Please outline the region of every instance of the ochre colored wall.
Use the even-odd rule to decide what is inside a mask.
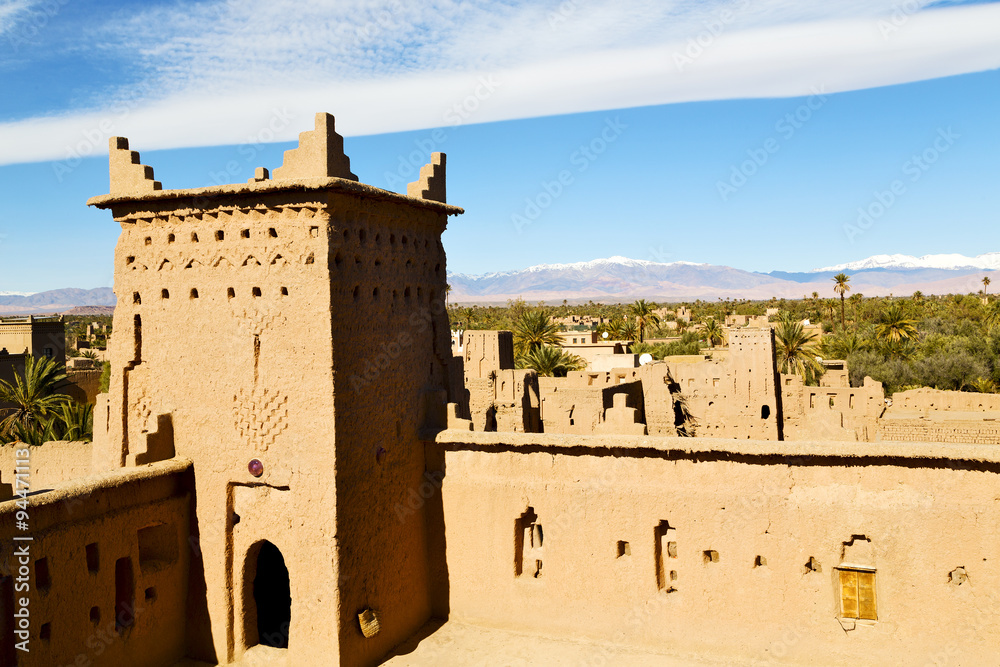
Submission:
[[[1000,454],[980,448],[936,445],[908,446],[812,442],[790,443],[679,438],[488,434],[448,431],[436,438],[443,462],[441,485],[452,619],[551,635],[663,647],[677,653],[698,652],[746,665],[780,656],[804,664],[925,664],[946,647],[955,664],[993,665],[1000,640],[1000,574],[990,564],[1000,549],[1000,536],[983,528],[1000,522],[1000,500],[996,499]],[[848,562],[876,569],[878,622],[840,621],[837,567]],[[540,577],[515,575],[516,522],[530,507],[542,526],[543,542],[529,557],[543,561]],[[678,556],[665,560],[677,579],[657,582],[656,529],[668,521]],[[949,583],[950,573],[964,566],[969,582]],[[628,555],[620,555],[619,541],[629,542]],[[855,553],[864,544],[869,555]],[[759,555],[767,564],[754,567]]]
[[[0,539],[6,545],[24,545],[13,536],[31,535],[29,560],[30,591],[14,593],[29,598],[30,622],[29,653],[17,652],[17,664],[23,667],[88,664],[161,667],[172,664],[184,656],[190,551],[188,543],[192,480],[190,460],[172,460],[136,470],[113,471],[58,486],[56,490],[31,497],[27,532],[14,527],[18,508],[16,500],[0,503]],[[123,598],[121,631],[116,630],[117,563],[126,558],[131,565],[131,604]],[[19,558],[5,557],[0,565],[3,576],[21,577]],[[0,600],[0,615],[12,617],[11,598]],[[47,624],[48,640],[40,637]],[[39,490],[34,475],[28,479]],[[47,571],[48,581],[43,580],[42,571]]]

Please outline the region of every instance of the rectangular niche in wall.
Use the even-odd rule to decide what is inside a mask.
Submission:
[[[875,588],[875,570],[849,569],[845,568],[838,570],[840,585],[841,607],[841,617],[851,619],[877,620]]]
[[[142,570],[154,569],[168,565],[176,561],[178,554],[178,547],[176,531],[171,524],[159,523],[138,530],[139,564]]]
[[[542,554],[543,534],[542,527],[532,507],[528,507],[522,515],[515,521],[515,574],[518,578],[525,574],[530,575],[534,578],[539,578],[542,573]]]
[[[672,592],[676,589],[673,583],[677,578],[676,566],[674,562],[677,558],[676,529],[670,525],[668,521],[662,520],[656,527],[654,533],[654,555],[656,568],[657,586],[660,591]]]

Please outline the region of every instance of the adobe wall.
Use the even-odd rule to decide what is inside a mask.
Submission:
[[[5,349],[11,354],[18,354],[26,351],[35,357],[50,356],[59,364],[65,364],[65,329],[61,316],[48,316],[44,317],[26,316],[14,318],[0,318],[0,350]]]
[[[938,390],[924,387],[895,393],[892,397],[891,407],[886,411],[890,414],[909,411],[938,412],[983,412],[1000,414],[1000,394],[988,394],[982,393]]]
[[[636,380],[633,369],[617,369],[611,372],[572,371],[564,378],[538,377],[541,406],[542,431],[546,433],[572,433],[586,435],[598,432],[605,419],[605,412],[614,406],[614,395],[625,394],[627,406],[637,410],[641,422],[645,417],[642,384]]]
[[[94,404],[100,388],[100,380],[103,372],[102,368],[93,369],[75,370],[69,369],[66,373],[69,385],[59,391],[68,395],[73,399],[82,403]]]
[[[784,439],[789,440],[809,440],[876,441],[879,430],[879,418],[885,410],[883,384],[866,377],[863,387],[857,388],[846,386],[805,386],[800,375],[780,374],[784,420]]]
[[[28,467],[33,489],[50,489],[87,476],[91,474],[92,442],[51,441],[39,446],[28,446],[31,453]],[[0,501],[10,499],[13,489],[6,486],[12,482],[14,470],[20,457],[15,456],[15,452],[26,447],[23,443],[0,444]]]
[[[471,420],[475,431],[538,432],[540,428],[540,404],[538,378],[534,370],[526,369],[515,369],[513,335],[511,331],[476,330],[465,332],[463,355],[456,360],[464,370],[464,390],[452,389],[452,394],[462,393],[453,400],[459,404],[459,413]]]
[[[93,664],[162,667],[184,657],[190,551],[188,544],[192,486],[191,461],[174,460],[136,469],[114,471],[77,479],[46,493],[31,496],[27,532],[16,528],[17,500],[0,503],[0,540],[18,550],[27,544],[28,556],[7,556],[0,563],[0,623],[9,622],[17,608],[14,601],[27,596],[30,618],[29,653],[14,650],[12,635],[5,632],[0,644],[0,665],[40,666]],[[33,448],[31,486],[40,490],[35,474],[43,469]],[[27,591],[14,590],[26,571],[31,580]],[[33,540],[18,542],[14,537],[28,535]]]
[[[177,455],[194,461],[198,503],[192,538],[197,548],[192,564],[189,648],[191,658],[226,664],[258,641],[252,588],[260,546],[267,540],[280,550],[289,578],[292,604],[287,659],[304,664],[318,655],[339,656],[344,663],[369,665],[427,621],[435,604],[429,586],[425,510],[402,522],[391,510],[424,475],[424,452],[416,433],[421,426],[443,422],[448,385],[449,335],[444,303],[446,266],[440,238],[448,217],[463,211],[444,203],[444,156],[437,153],[405,196],[357,183],[330,115],[317,114],[315,130],[304,132],[272,179],[264,168],[249,183],[188,190],[164,190],[124,139],[111,139],[111,193],[88,202],[111,211],[122,229],[115,255],[115,309],[110,393],[95,406],[95,468],[133,466]],[[377,612],[379,629],[365,637],[358,617],[365,609]],[[249,470],[254,460],[262,464],[259,478]]]
[[[981,527],[1000,522],[1000,501],[996,497],[1000,460],[997,449],[970,446],[751,441],[680,438],[491,434],[445,431],[435,439],[447,549],[451,620],[522,631],[662,648],[736,664],[928,664],[943,657],[950,664],[993,665],[1000,640],[1000,572],[990,564],[1000,548],[1000,536]],[[845,618],[839,580],[841,569],[875,573],[875,621]]]
[[[669,373],[678,387],[688,408],[698,424],[695,430],[697,435],[722,438],[781,439],[781,405],[776,370],[773,331],[769,329],[742,329],[729,333],[729,353],[724,360],[702,360],[678,363],[668,362]]]

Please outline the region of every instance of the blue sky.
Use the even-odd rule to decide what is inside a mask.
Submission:
[[[245,181],[257,166],[275,167],[317,110],[332,112],[361,181],[400,192],[432,149],[447,152],[449,202],[465,207],[467,214],[452,220],[444,238],[451,272],[478,273],[620,255],[647,260],[708,262],[752,270],[808,270],[880,254],[981,253],[1000,250],[996,155],[1000,146],[1000,4],[993,2],[866,0],[814,0],[477,2],[387,0],[191,2],[70,2],[66,0],[0,0],[0,277],[0,292],[111,285],[112,255],[118,229],[108,213],[85,208],[87,197],[107,192],[107,137],[124,134],[167,189]]]

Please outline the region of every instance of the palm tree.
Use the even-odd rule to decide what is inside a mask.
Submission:
[[[987,291],[987,287],[991,284],[991,280],[988,276],[984,276],[981,282],[984,286],[984,295]]]
[[[849,283],[851,277],[842,272],[831,278],[835,283],[834,291],[840,295],[841,302],[842,328],[845,326],[845,293],[851,290]]]
[[[725,338],[723,329],[714,318],[710,318],[705,322],[705,326],[702,330],[702,336],[706,339],[710,346],[714,348],[716,341],[723,343]]]
[[[645,331],[647,325],[657,325],[661,322],[659,316],[654,312],[655,308],[655,304],[641,299],[629,306],[629,311],[631,315],[635,317],[638,326],[639,342],[643,342]]]
[[[569,353],[558,347],[542,345],[518,357],[516,367],[534,369],[539,376],[550,377],[565,377],[569,371],[580,370],[586,367],[586,361],[579,357]]]
[[[876,326],[876,336],[880,341],[892,344],[908,341],[916,337],[918,332],[914,320],[908,319],[898,303],[892,303],[883,313],[880,321]]]
[[[969,385],[973,391],[981,393],[997,393],[997,384],[992,380],[987,378],[979,377]]]
[[[994,301],[987,306],[983,321],[985,329],[989,332],[1000,327],[1000,301]]]
[[[98,359],[98,355],[94,351],[89,349],[86,349],[80,353],[83,358],[93,359],[94,360]]]
[[[636,340],[638,337],[638,327],[635,321],[629,318],[624,318],[620,316],[616,316],[607,324],[607,330],[613,340]]]
[[[800,374],[807,383],[822,373],[822,367],[817,358],[817,351],[813,344],[816,337],[816,333],[807,333],[801,323],[793,320],[786,314],[775,329],[775,340],[777,359],[780,372]]]
[[[57,416],[61,427],[60,439],[70,441],[90,441],[93,436],[93,405],[74,401],[66,401],[60,407],[60,411]]]
[[[561,338],[558,334],[559,326],[551,322],[547,314],[540,310],[527,310],[522,312],[513,327],[515,356],[523,356],[544,345],[557,345],[561,344]]]
[[[0,409],[0,415],[4,415],[0,422],[0,441],[10,441],[10,438],[28,435],[34,441],[44,437],[44,428],[49,425],[56,412],[69,397],[58,392],[66,380],[66,375],[53,360],[43,357],[37,359],[29,355],[26,359],[23,376],[15,373],[13,385],[0,379],[0,404],[9,403],[13,406]],[[32,442],[28,444],[42,444],[39,442]]]

